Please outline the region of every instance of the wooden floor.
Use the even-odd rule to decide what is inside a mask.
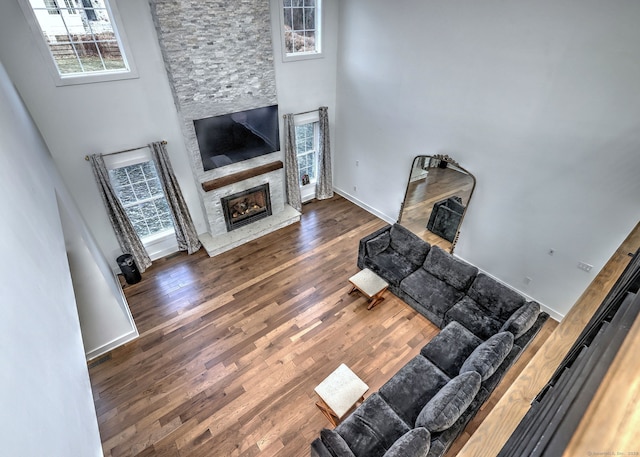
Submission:
[[[315,406],[314,387],[341,363],[347,363],[370,387],[369,394],[375,391],[409,360],[440,330],[389,292],[383,302],[368,312],[365,300],[357,294],[349,295],[348,277],[357,272],[356,260],[359,240],[385,223],[340,197],[304,205],[302,221],[211,259],[203,250],[191,256],[180,254],[157,261],[144,273],[142,282],[124,289],[141,338],[90,363],[90,375],[105,456],[309,456],[309,444],[329,422]],[[453,448],[458,449],[478,425],[555,326],[550,322],[522,357]]]
[[[473,187],[473,178],[466,174],[450,168],[443,168],[434,167],[429,169],[427,176],[409,183],[402,212],[401,224],[431,244],[436,245],[448,251],[451,246],[450,242],[431,232],[426,227],[435,203],[453,196],[459,196],[466,207]]]

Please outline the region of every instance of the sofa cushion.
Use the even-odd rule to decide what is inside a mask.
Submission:
[[[450,379],[436,366],[421,355],[417,355],[404,366],[388,381],[380,388],[379,394],[406,424],[413,424],[422,408]]]
[[[390,247],[404,257],[416,267],[422,265],[430,248],[429,244],[401,225],[394,224],[390,231]]]
[[[471,284],[478,272],[477,268],[461,260],[446,252],[437,246],[433,246],[430,250],[423,265],[425,270],[435,277],[447,283],[451,286],[460,291],[466,291]]]
[[[443,328],[441,332],[439,333],[422,348],[420,353],[432,362],[449,377],[452,378],[458,375],[463,364],[468,357],[483,341],[455,320]]]
[[[513,347],[514,337],[510,332],[501,332],[489,338],[475,349],[463,364],[460,370],[460,374],[471,371],[479,373],[483,382],[489,378],[495,372],[505,359]]]
[[[411,430],[404,435],[392,445],[384,455],[384,457],[426,457],[430,448],[430,433],[426,428],[420,427]]]
[[[479,391],[481,384],[481,378],[479,374],[473,371],[469,371],[462,374],[453,379],[442,388],[424,407],[420,413],[416,421],[416,427],[425,427],[432,433],[443,431],[452,426],[465,411]]]
[[[536,302],[530,301],[516,310],[503,325],[500,331],[507,331],[512,333],[516,339],[518,338],[528,331],[535,323],[540,312],[540,305]]]
[[[449,323],[453,321],[458,321],[465,327],[479,337],[484,340],[499,332],[502,322],[497,320],[485,309],[479,305],[468,296],[465,296],[448,311],[445,316],[445,323]]]
[[[491,312],[497,320],[503,323],[519,308],[525,303],[525,298],[515,291],[484,274],[480,273],[476,277],[467,293],[467,295],[483,307]]]
[[[374,272],[391,284],[398,286],[402,280],[412,273],[417,268],[410,261],[392,249],[387,249],[373,258],[365,258],[364,263],[364,267],[370,268]]]
[[[374,238],[366,242],[366,247],[368,257],[375,257],[389,247],[390,243],[390,236],[389,231],[385,231]]]
[[[335,429],[342,437],[356,457],[381,456],[398,439],[410,429],[385,402],[377,392],[370,396],[349,416]]]
[[[400,286],[403,291],[417,302],[441,318],[443,318],[445,314],[455,303],[461,299],[464,294],[453,287],[435,277],[429,273],[423,268],[419,268],[401,282]]]
[[[340,434],[333,430],[327,429],[322,429],[320,433],[320,438],[322,442],[332,455],[336,457],[354,457],[353,453],[349,447]]]

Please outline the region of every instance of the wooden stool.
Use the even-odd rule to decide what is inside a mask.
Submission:
[[[361,292],[368,299],[369,303],[368,309],[371,309],[384,299],[383,294],[388,289],[389,284],[370,269],[366,268],[350,278],[349,281],[353,286],[349,293],[350,294],[357,290]]]
[[[359,402],[365,401],[363,395],[370,388],[359,377],[344,364],[342,364],[319,384],[314,390],[320,398],[316,405],[334,427],[338,424],[343,417]]]

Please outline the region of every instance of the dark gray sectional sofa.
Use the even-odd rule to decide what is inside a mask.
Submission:
[[[528,302],[524,297],[463,261],[424,241],[400,225],[394,224],[381,229],[360,240],[358,263],[359,268],[369,268],[389,282],[389,290],[441,328],[441,332],[421,349],[420,354],[410,361],[376,392],[372,394],[334,430],[323,430],[311,446],[311,457],[434,457],[443,455],[491,393],[514,362],[538,332],[548,317],[535,302]]]

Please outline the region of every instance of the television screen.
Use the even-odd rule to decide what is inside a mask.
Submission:
[[[280,150],[279,138],[278,105],[269,106],[196,120],[193,121],[203,165],[205,171],[220,167],[274,152]]]

